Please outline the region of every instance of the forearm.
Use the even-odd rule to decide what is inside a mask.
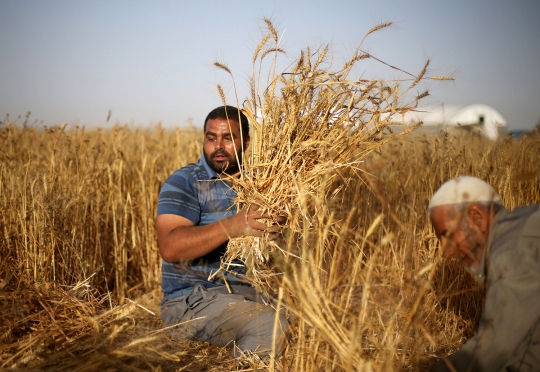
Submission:
[[[160,239],[159,244],[161,254],[163,259],[168,262],[175,262],[194,259],[204,256],[228,241],[232,236],[229,218],[204,226],[179,226],[172,230],[165,236]]]

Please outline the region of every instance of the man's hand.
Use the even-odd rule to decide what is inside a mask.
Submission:
[[[269,226],[265,223],[258,220],[263,219],[275,220],[271,216],[262,212],[259,205],[255,204],[251,204],[249,207],[241,211],[230,219],[234,219],[233,223],[231,226],[230,237],[250,236],[261,237],[267,234],[270,239],[274,236],[278,234],[281,228],[279,225],[274,223]],[[280,217],[277,222],[284,219]]]

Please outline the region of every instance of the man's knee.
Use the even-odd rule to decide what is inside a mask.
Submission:
[[[192,294],[187,298],[181,298],[166,302],[162,307],[162,318],[164,325],[171,327],[171,335],[174,337],[189,340],[207,341],[215,345],[232,347],[236,345],[241,351],[247,350],[269,356],[272,351],[277,355],[283,350],[289,326],[283,310],[278,315],[272,307],[254,301],[250,298],[241,294],[228,294],[215,292],[199,299],[192,304],[190,300],[196,300]]]
[[[283,311],[278,314],[274,309],[268,306],[257,304],[256,308],[244,319],[244,323],[237,337],[237,347],[241,350],[249,350],[262,356],[266,356],[272,353],[276,356],[282,353],[285,346],[289,327],[288,322]]]

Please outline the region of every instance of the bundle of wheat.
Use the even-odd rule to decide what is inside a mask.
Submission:
[[[251,97],[245,101],[243,109],[253,125],[251,154],[244,161],[245,167],[240,178],[233,181],[238,194],[237,203],[242,209],[257,203],[270,217],[268,223],[276,223],[278,216],[284,216],[288,221],[288,227],[294,233],[301,233],[306,227],[312,227],[322,212],[314,201],[330,201],[348,182],[345,170],[350,169],[358,170],[363,157],[394,137],[388,125],[401,124],[403,115],[417,107],[420,100],[428,95],[427,91],[408,99],[411,89],[417,86],[425,77],[429,60],[417,76],[387,64],[374,56],[363,51],[361,43],[352,56],[340,69],[334,70],[327,60],[330,53],[329,45],[312,52],[310,48],[303,50],[291,70],[280,74],[275,72],[276,58],[284,51],[280,49],[277,33],[270,21],[265,19],[268,31],[256,49],[253,58],[253,74],[250,80]],[[272,251],[280,248],[277,244],[256,238],[231,239],[226,260],[239,259],[252,262],[262,270]],[[368,80],[349,77],[358,61],[373,59],[408,76],[398,80]],[[262,94],[258,94],[263,59],[270,55],[274,56],[269,82]],[[365,37],[392,24],[386,23],[370,29]],[[217,66],[232,74],[228,67],[216,62]],[[413,131],[413,126],[405,129],[400,135]],[[275,41],[273,45],[262,51],[270,40]],[[223,90],[218,85],[218,89],[225,102]],[[403,83],[409,84],[405,89],[400,88]]]

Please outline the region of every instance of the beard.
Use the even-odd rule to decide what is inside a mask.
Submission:
[[[474,257],[470,266],[465,266],[466,271],[473,275],[479,284],[481,280],[483,272],[481,272],[480,266],[484,247],[479,241],[479,232],[472,229],[468,223],[462,223],[462,229],[465,234],[465,239],[470,251]]]
[[[235,155],[232,155],[227,152],[223,150],[218,150],[210,154],[204,152],[204,156],[207,163],[217,174],[224,173],[231,175],[237,173],[239,170],[240,166]],[[219,156],[223,156],[226,158],[223,160],[215,160],[215,156]],[[241,162],[241,154],[239,154],[238,158]]]

